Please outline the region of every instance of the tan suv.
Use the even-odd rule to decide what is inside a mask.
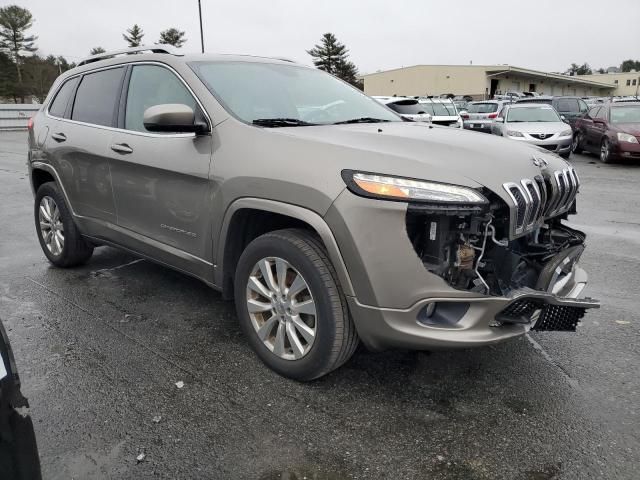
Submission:
[[[562,223],[574,209],[580,181],[571,165],[554,154],[499,138],[403,120],[397,114],[347,84],[321,71],[282,60],[244,56],[208,55],[183,56],[158,45],[91,57],[60,77],[29,128],[29,171],[35,198],[35,227],[45,255],[55,266],[72,267],[88,260],[97,245],[113,245],[193,276],[235,300],[240,323],[258,357],[280,374],[304,381],[320,377],[348,361],[360,341],[373,350],[394,347],[424,349],[488,345],[524,334],[531,328],[573,330],[586,309],[598,302],[577,298],[586,284],[586,275],[577,262],[584,248],[584,234]]]

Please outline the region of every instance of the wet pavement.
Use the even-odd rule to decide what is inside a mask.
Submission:
[[[301,384],[281,378],[262,365],[248,347],[238,327],[233,305],[196,280],[111,248],[98,248],[88,265],[66,271],[50,267],[41,252],[34,231],[33,204],[26,174],[26,133],[0,133],[0,316],[5,323],[22,377],[24,394],[30,399],[45,479],[129,478],[330,479],[366,478],[449,479],[637,479],[640,456],[640,291],[640,164],[602,165],[591,154],[572,157],[583,183],[574,225],[589,233],[589,243],[582,262],[592,277],[587,294],[603,300],[602,310],[589,312],[577,333],[539,333],[490,348],[444,352],[359,352],[341,369],[315,383]]]

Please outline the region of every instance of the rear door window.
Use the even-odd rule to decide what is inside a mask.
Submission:
[[[577,99],[569,98],[561,98],[557,100],[557,105],[556,110],[563,113],[578,113],[580,110],[579,105]]]
[[[63,118],[65,113],[70,99],[73,92],[78,81],[78,78],[76,77],[64,83],[57,93],[54,99],[49,108],[49,114],[53,116]]]
[[[196,102],[194,98],[179,78],[172,72],[166,68],[156,65],[135,65],[132,71],[127,94],[125,121],[124,129],[142,132],[147,132],[143,120],[145,110],[152,106],[164,104],[180,104],[187,105],[196,111]]]
[[[107,126],[113,126],[115,118],[122,79],[125,70],[123,66],[84,75],[77,90],[72,113],[72,120],[98,125]]]

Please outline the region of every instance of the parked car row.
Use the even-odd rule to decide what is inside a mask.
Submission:
[[[385,105],[406,119],[414,121],[429,122],[440,125],[459,128],[463,128],[463,121],[453,100],[444,98],[418,97],[394,97],[374,96],[372,98]]]
[[[498,99],[469,102],[461,97],[448,98],[414,97],[372,97],[400,114],[404,119],[462,128],[502,136],[509,139],[533,144],[566,158],[572,153],[588,151],[599,155],[601,160],[606,163],[618,158],[640,158],[640,102],[632,98],[614,98],[563,96],[522,95],[517,92],[509,92]]]

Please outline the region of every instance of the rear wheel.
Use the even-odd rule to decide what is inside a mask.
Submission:
[[[611,148],[609,140],[605,138],[605,139],[602,140],[600,154],[600,160],[604,163],[610,163],[612,160]]]
[[[237,267],[235,279],[235,301],[240,324],[250,344],[264,363],[281,375],[298,380],[308,381],[322,376],[344,364],[352,355],[358,344],[358,337],[347,309],[345,300],[333,268],[322,245],[315,237],[303,230],[288,229],[268,233],[252,241],[242,254]]]
[[[36,193],[34,213],[36,228],[41,247],[45,255],[51,263],[59,267],[72,267],[86,262],[91,256],[94,248],[84,240],[77,228],[67,205],[57,185],[53,182],[48,182],[41,185]]]

